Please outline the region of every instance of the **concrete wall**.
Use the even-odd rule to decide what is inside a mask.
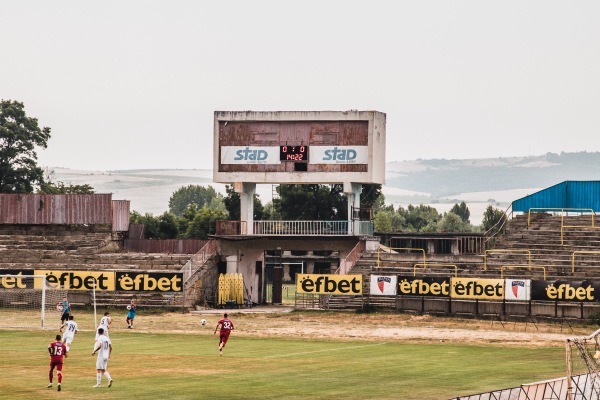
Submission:
[[[344,259],[357,244],[357,238],[341,238],[337,240],[329,240],[325,241],[321,239],[306,237],[294,239],[279,239],[270,237],[268,238],[255,238],[251,240],[220,240],[219,253],[222,261],[227,261],[227,272],[233,272],[242,273],[246,287],[250,295],[251,301],[255,303],[261,303],[261,296],[260,287],[264,288],[265,264],[265,258],[264,251],[271,250],[291,251],[295,250],[330,251],[338,251],[340,259]],[[262,262],[262,269],[258,275],[256,272],[256,265],[257,261]]]

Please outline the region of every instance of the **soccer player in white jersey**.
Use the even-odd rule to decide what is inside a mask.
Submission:
[[[98,329],[102,328],[104,331],[105,336],[109,337],[109,329],[112,322],[112,317],[110,317],[110,312],[106,311],[101,319],[100,324],[97,329],[97,331],[98,332]],[[96,341],[98,340],[99,336],[99,334],[97,333],[96,336]]]
[[[74,315],[69,315],[68,319],[59,329],[62,333],[62,329],[65,328],[65,332],[63,336],[63,342],[65,343],[67,351],[70,351],[70,346],[74,338],[74,335],[78,332],[78,328],[77,324],[74,320]]]
[[[99,328],[97,332],[98,334],[98,338],[96,342],[95,348],[92,355],[95,355],[98,351],[98,355],[96,363],[97,375],[97,384],[92,387],[96,388],[100,387],[101,383],[102,375],[103,373],[105,375],[108,381],[108,387],[112,387],[113,381],[107,369],[107,364],[112,352],[112,345],[110,339],[106,336],[103,328]]]

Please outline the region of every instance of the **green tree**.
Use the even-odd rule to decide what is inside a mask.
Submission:
[[[444,215],[438,224],[437,228],[439,232],[446,232],[451,233],[462,232],[460,233],[472,232],[472,227],[469,223],[464,221],[461,217],[454,212],[450,211]]]
[[[212,199],[217,198],[222,198],[221,194],[217,193],[215,189],[211,186],[205,187],[197,185],[190,185],[180,188],[173,193],[169,200],[169,211],[177,216],[181,216],[186,208],[191,204],[196,204],[200,208],[211,203]]]
[[[205,206],[198,211],[188,225],[187,230],[185,233],[185,238],[208,239],[209,235],[215,234],[216,230],[216,220],[223,220],[227,218],[227,214],[225,212],[209,208]]]
[[[43,170],[37,164],[37,158],[36,147],[47,148],[47,143],[50,138],[50,128],[46,127],[40,128],[37,119],[26,116],[23,103],[9,100],[0,100],[0,193],[32,193],[35,186],[42,184],[44,180]]]
[[[303,185],[280,185],[276,188],[280,198],[273,200],[274,210],[281,215],[282,219],[287,220],[347,220],[347,200],[343,194],[341,185],[330,185],[307,184]]]
[[[151,213],[147,213],[143,215],[138,212],[134,210],[130,214],[130,223],[135,224],[144,224],[144,239],[156,239],[160,238],[159,229],[159,223],[158,218],[154,217]]]
[[[502,210],[494,208],[489,204],[483,215],[482,224],[483,230],[487,231],[494,227],[496,228],[496,233],[500,229],[504,228],[506,220],[506,215]]]
[[[415,232],[424,231],[424,227],[428,227],[426,231],[430,232],[434,223],[436,224],[441,218],[441,216],[435,208],[421,204],[418,206],[409,205],[405,211],[401,206],[398,211],[404,218],[406,222],[406,230]]]
[[[389,211],[380,211],[374,214],[374,228],[375,232],[382,233],[387,233],[394,232],[393,228],[392,219],[394,213]]]
[[[226,209],[229,215],[229,219],[234,220],[240,220],[240,197],[239,193],[235,192],[233,185],[226,185],[226,195],[223,200]],[[264,219],[264,207],[258,195],[255,193],[253,208],[254,206],[253,215],[254,220],[260,220]]]
[[[173,214],[168,212],[164,212],[161,216],[158,217],[158,231],[160,239],[177,239],[178,235],[177,217]]]
[[[460,217],[463,222],[470,224],[470,212],[465,202],[464,201],[459,204],[454,204],[453,208],[449,211],[455,214]]]
[[[75,185],[71,184],[67,185],[60,181],[55,184],[51,182],[42,182],[40,185],[39,193],[44,194],[91,194],[95,193],[94,188],[88,184],[79,185]]]
[[[380,207],[384,202],[384,197],[381,190],[383,186],[380,184],[363,184],[362,189],[360,197],[360,202],[361,208],[372,208],[374,209],[379,206]]]

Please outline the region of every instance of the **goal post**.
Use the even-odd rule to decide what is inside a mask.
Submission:
[[[567,370],[568,400],[600,398],[600,328],[588,336],[570,338],[566,340],[566,360]]]
[[[91,289],[87,291],[69,291],[63,286],[48,281],[45,275],[0,274],[0,329],[7,328],[16,328],[53,329],[55,322],[57,328],[62,312],[62,301],[66,296],[73,310],[73,299],[80,302],[74,304],[86,307],[92,307],[94,328],[98,323],[96,301],[97,282],[95,278]]]
[[[60,313],[59,305],[67,291],[60,287],[50,285],[44,275],[4,275],[0,274],[0,328],[46,328],[46,321],[50,315]]]

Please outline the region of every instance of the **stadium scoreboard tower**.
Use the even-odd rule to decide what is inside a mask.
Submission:
[[[241,198],[241,220],[247,222],[248,234],[252,234],[253,198],[257,184],[343,184],[344,192],[348,198],[348,215],[351,215],[351,207],[360,208],[360,194],[363,184],[385,184],[385,158],[386,114],[375,111],[289,111],[267,112],[243,111],[215,111],[214,116],[214,147],[213,182],[232,184]]]

